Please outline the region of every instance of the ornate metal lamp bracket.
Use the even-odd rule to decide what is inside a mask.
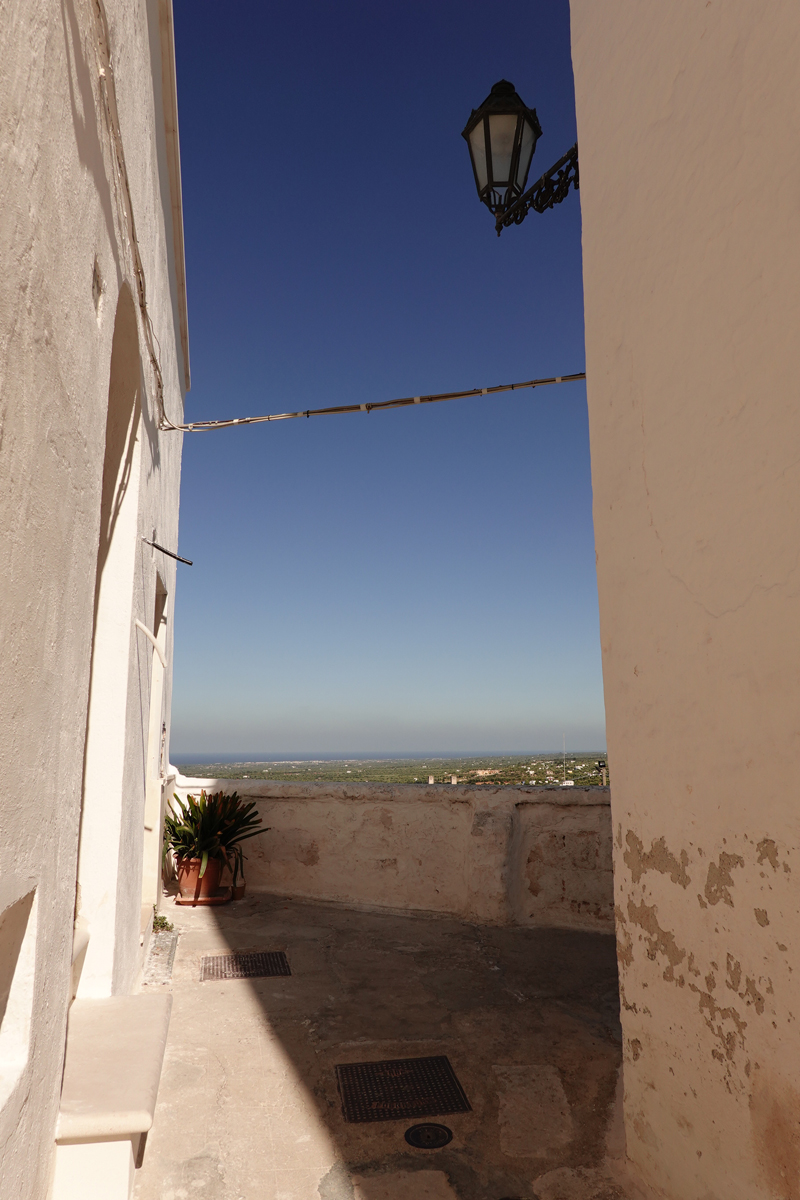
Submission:
[[[530,188],[514,203],[496,216],[496,230],[499,237],[503,228],[523,222],[531,208],[540,213],[565,199],[571,186],[578,191],[579,182],[578,147],[577,143],[560,159]]]

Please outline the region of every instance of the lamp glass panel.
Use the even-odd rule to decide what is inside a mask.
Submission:
[[[529,121],[524,121],[522,134],[520,154],[517,171],[516,183],[520,193],[524,188],[535,146],[534,131]]]
[[[481,192],[486,186],[488,181],[486,156],[484,124],[481,120],[469,134],[469,143],[478,182],[478,187]]]
[[[518,118],[516,114],[491,114],[489,118],[492,165],[492,182],[495,187],[507,185],[510,181],[509,177]]]

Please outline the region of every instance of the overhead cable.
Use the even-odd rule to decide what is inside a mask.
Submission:
[[[160,349],[147,303],[146,280],[136,229],[131,189],[120,126],[108,20],[103,0],[93,0],[98,56],[98,75],[121,193],[117,191],[117,198],[122,207],[133,261],[133,269],[145,343],[155,381],[155,394],[159,429],[163,431],[197,432],[304,417],[396,408],[410,405],[490,395],[502,392],[581,380],[585,379],[585,373],[537,379],[523,382],[469,390],[401,398],[377,402],[335,406],[251,417],[184,423],[174,423],[166,413],[163,375],[160,359]],[[169,555],[173,553],[161,547],[156,547]]]
[[[450,400],[491,395],[503,392],[585,380],[585,372],[581,372],[563,376],[540,378],[521,382],[467,390],[399,398],[383,401],[331,406],[322,408],[222,420],[197,421],[187,424],[174,425],[170,423],[168,428],[188,432],[199,432],[239,426],[315,416],[375,411]]]
[[[160,349],[147,303],[146,280],[136,229],[131,189],[120,126],[108,20],[103,0],[94,0],[93,5],[97,30],[98,68],[99,82],[121,191],[116,196],[123,210],[133,262],[133,269],[145,343],[155,381],[155,395],[159,427],[161,431],[197,432],[304,417],[396,408],[410,405],[489,395],[515,390],[583,380],[586,376],[583,372],[485,388],[415,396],[382,401],[240,418],[182,423],[174,423],[166,413],[163,375],[160,359]],[[186,561],[159,546],[160,550],[182,561]]]

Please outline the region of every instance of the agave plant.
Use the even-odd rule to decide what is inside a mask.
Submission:
[[[255,802],[246,802],[235,793],[230,796],[224,796],[218,792],[221,802],[225,807],[225,821],[221,835],[221,843],[228,866],[233,858],[232,880],[235,887],[240,874],[244,881],[243,855],[242,842],[259,834],[267,832],[270,827],[262,827],[262,817],[257,813]]]
[[[209,858],[219,858],[228,863],[233,855],[237,875],[242,865],[242,841],[267,831],[267,827],[261,827],[262,818],[257,814],[255,802],[245,802],[235,793],[226,796],[222,791],[208,795],[202,790],[199,799],[191,795],[187,796],[185,805],[175,793],[176,807],[165,816],[165,842],[178,858],[201,858],[200,879],[204,876]]]

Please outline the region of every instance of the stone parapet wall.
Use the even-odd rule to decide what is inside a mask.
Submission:
[[[435,785],[264,782],[252,780],[187,779],[178,775],[175,791],[180,796],[221,789],[254,799],[270,832],[248,843],[246,869],[248,890],[371,908],[448,914],[479,923],[559,927],[613,932],[613,902],[610,801],[608,788],[548,788]]]

